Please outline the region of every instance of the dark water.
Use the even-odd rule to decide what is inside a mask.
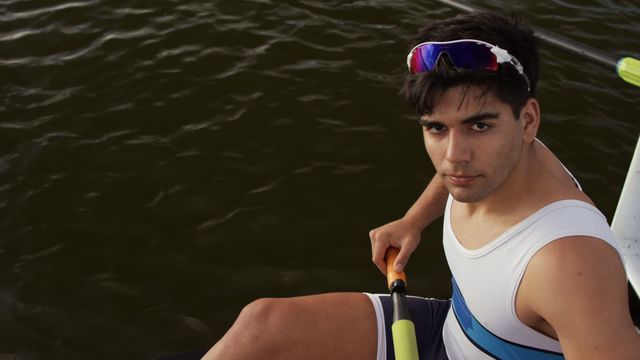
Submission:
[[[385,291],[383,278],[370,262],[368,230],[401,216],[433,174],[412,115],[397,96],[408,37],[426,22],[455,15],[455,11],[429,1],[194,0],[180,1],[66,1],[0,0],[0,333],[0,353],[18,353],[22,359],[143,359],[193,348],[208,347],[223,334],[244,304],[257,297],[298,295],[330,291]],[[611,220],[640,126],[638,119],[638,90],[618,79],[612,71],[544,45],[539,95],[544,119],[541,136],[573,172]],[[496,0],[474,3],[493,9],[506,8],[520,11],[534,24],[616,54],[640,56],[640,4],[636,1],[551,1],[522,4]],[[440,250],[438,223],[425,232],[423,243],[409,267],[413,294],[448,297],[448,273]]]

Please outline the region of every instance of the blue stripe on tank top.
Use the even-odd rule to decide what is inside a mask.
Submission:
[[[485,328],[473,315],[468,307],[454,278],[452,278],[453,289],[452,304],[453,311],[460,326],[467,337],[476,347],[490,356],[499,359],[538,360],[557,360],[564,359],[563,354],[510,342],[495,335]]]

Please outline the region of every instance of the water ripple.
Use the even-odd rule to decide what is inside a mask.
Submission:
[[[110,3],[94,0],[51,2],[0,0],[0,78],[0,227],[4,232],[0,244],[1,307],[19,314],[1,324],[0,349],[14,349],[26,358],[77,359],[122,358],[114,349],[127,348],[130,358],[152,358],[167,346],[175,352],[198,342],[207,345],[223,333],[243,304],[255,297],[354,288],[369,284],[366,230],[403,213],[432,173],[413,117],[397,95],[408,38],[427,22],[456,14],[453,9],[410,1],[361,0],[345,1],[202,0]],[[544,44],[539,98],[544,114],[540,136],[577,176],[605,213],[613,210],[639,129],[637,120],[637,90],[618,79],[612,72]],[[486,0],[483,7],[520,10],[533,23],[612,53],[637,53],[639,9],[632,0],[521,2]],[[333,269],[350,267],[348,280],[332,280]],[[126,343],[101,342],[95,339],[121,339],[124,322]],[[341,250],[337,258],[318,258],[339,246]]]
[[[32,10],[22,11],[12,11],[5,15],[0,15],[0,22],[7,22],[17,20],[21,20],[26,19],[33,18],[44,15],[50,15],[64,10],[76,8],[88,8],[99,3],[99,0],[94,0],[92,1],[79,1],[69,2],[52,6],[40,8]]]

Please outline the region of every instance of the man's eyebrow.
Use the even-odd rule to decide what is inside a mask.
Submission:
[[[464,124],[470,124],[481,121],[495,119],[499,118],[500,114],[498,113],[479,113],[481,114],[476,114],[462,120],[461,123]],[[418,125],[426,126],[438,124],[443,124],[442,122],[436,119],[432,119],[426,120],[428,119],[418,118]]]
[[[461,121],[461,123],[465,124],[469,124],[486,120],[496,119],[499,118],[500,114],[498,113],[480,113],[467,118]]]
[[[428,120],[420,118],[417,119],[419,125],[424,126],[431,126],[436,124],[440,124],[442,123],[436,120]]]

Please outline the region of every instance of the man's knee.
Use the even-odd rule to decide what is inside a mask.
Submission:
[[[282,329],[285,325],[287,315],[283,305],[284,299],[265,298],[256,300],[245,306],[229,331],[211,350],[204,359],[215,359],[258,358],[277,358],[283,348],[280,343],[282,336]]]
[[[291,326],[295,318],[288,310],[290,299],[263,298],[254,301],[244,307],[237,319],[237,324],[245,336],[250,336],[252,341],[268,342],[272,344],[282,337],[283,332]]]
[[[260,327],[264,328],[268,325],[273,326],[283,321],[286,314],[283,303],[287,300],[285,299],[265,298],[261,298],[250,303],[243,308],[238,318],[238,321],[251,325],[257,325]]]

